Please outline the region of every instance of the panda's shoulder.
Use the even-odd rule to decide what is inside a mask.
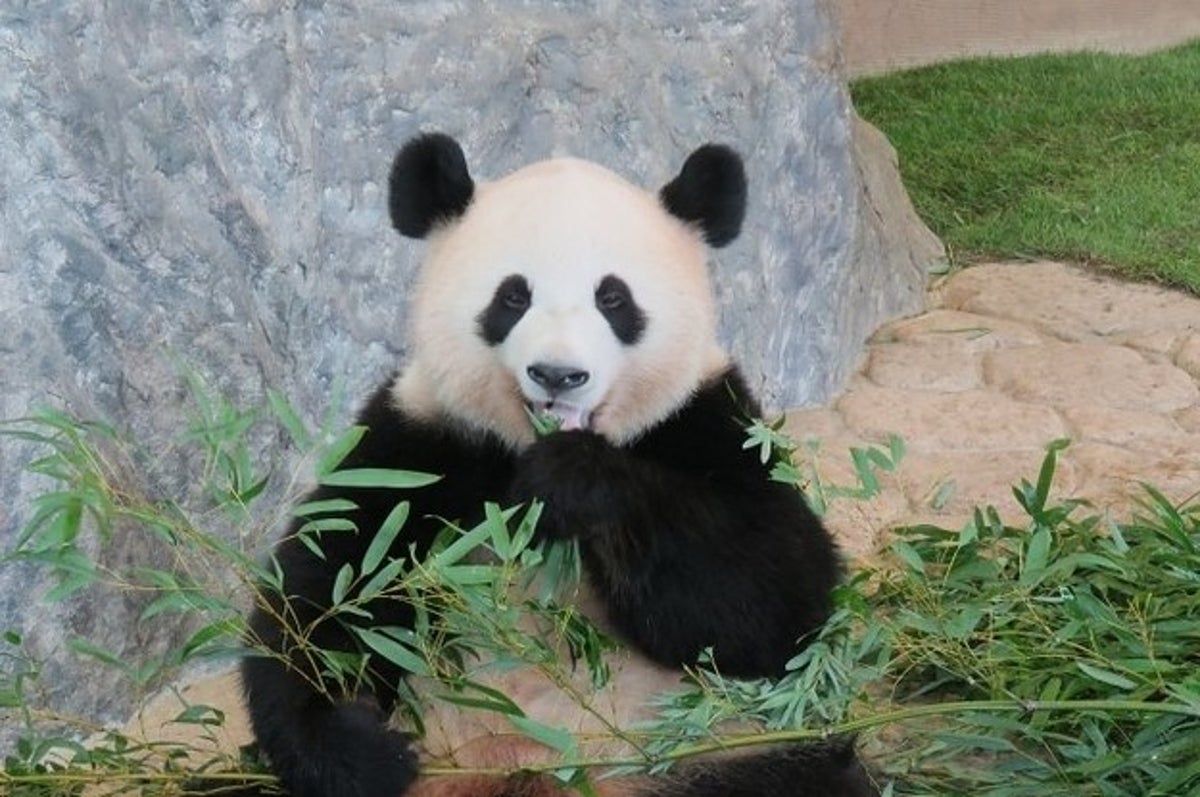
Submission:
[[[634,447],[661,457],[677,455],[683,460],[704,452],[712,455],[700,459],[727,458],[731,463],[746,460],[742,445],[746,438],[746,426],[761,414],[760,406],[737,365],[731,365],[703,381],[676,411],[650,430],[636,442]]]
[[[695,392],[685,410],[700,418],[717,416],[731,419],[739,428],[762,414],[759,402],[738,366],[731,364],[701,384]]]
[[[407,406],[396,391],[397,377],[393,375],[379,385],[358,413],[355,424],[363,429],[362,439],[343,463],[343,467],[369,467],[420,470],[441,475],[457,473],[469,465],[471,470],[488,467],[489,463],[507,463],[513,456],[500,441],[489,435],[472,431],[452,422],[445,415],[427,415]]]

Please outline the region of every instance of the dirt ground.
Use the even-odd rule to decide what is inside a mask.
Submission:
[[[1164,48],[1200,37],[1200,0],[832,0],[841,21],[844,57],[848,74],[854,77],[963,57],[990,54],[998,55],[1093,49],[1105,51],[1138,53]]]

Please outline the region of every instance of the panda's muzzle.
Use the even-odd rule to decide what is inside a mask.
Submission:
[[[527,367],[526,372],[532,381],[544,389],[552,396],[580,387],[586,383],[590,377],[589,372],[572,366],[563,366],[546,363],[536,363]]]
[[[590,425],[592,414],[588,407],[570,400],[572,391],[585,385],[590,380],[590,372],[576,367],[544,362],[539,362],[526,367],[526,374],[535,385],[546,393],[546,398],[529,398],[530,409],[538,415],[555,417],[559,430],[587,429]]]

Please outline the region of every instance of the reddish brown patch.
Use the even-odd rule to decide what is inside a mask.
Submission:
[[[475,775],[440,774],[431,776],[421,776],[404,797],[576,797],[577,793],[565,788],[552,777],[544,775],[521,774],[504,777]],[[641,778],[621,778],[610,780],[600,780],[593,783],[598,797],[634,797],[645,792],[645,780]]]

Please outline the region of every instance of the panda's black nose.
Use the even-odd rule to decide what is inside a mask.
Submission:
[[[552,393],[556,393],[578,388],[588,381],[590,374],[586,371],[570,366],[563,366],[545,363],[536,363],[527,367],[527,373],[534,382]]]

